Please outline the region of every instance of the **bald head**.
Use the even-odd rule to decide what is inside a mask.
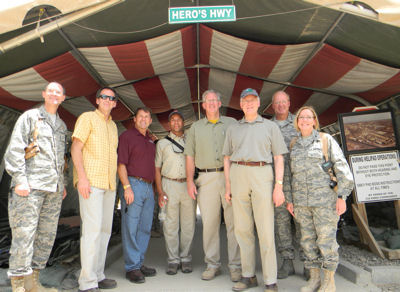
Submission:
[[[288,94],[286,92],[282,91],[278,91],[273,95],[272,100],[272,107],[274,111],[275,115],[275,117],[279,120],[286,120],[289,114],[290,103],[290,99]]]

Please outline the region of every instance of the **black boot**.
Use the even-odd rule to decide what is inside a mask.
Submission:
[[[289,259],[284,259],[282,264],[278,271],[277,276],[278,279],[284,279],[290,276],[295,274],[295,268],[294,270],[293,260]]]

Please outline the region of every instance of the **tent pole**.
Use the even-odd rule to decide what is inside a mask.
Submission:
[[[199,23],[196,23],[196,52],[197,76],[197,97],[198,117],[199,121],[201,117],[200,94],[200,61],[199,40],[200,42],[199,35]],[[199,6],[199,0],[196,0],[196,6]]]

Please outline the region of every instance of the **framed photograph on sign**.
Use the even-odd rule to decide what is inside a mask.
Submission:
[[[338,114],[339,122],[341,133],[342,144],[345,155],[373,152],[392,150],[397,150],[399,145],[396,126],[394,122],[392,110],[375,110],[371,111],[367,111]]]

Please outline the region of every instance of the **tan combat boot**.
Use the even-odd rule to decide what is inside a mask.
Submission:
[[[10,278],[11,280],[12,292],[24,292],[26,291],[24,287],[24,276],[11,276]]]
[[[335,271],[332,271],[324,269],[324,277],[323,282],[318,292],[335,292],[336,290],[334,277],[335,273]]]
[[[34,269],[32,274],[28,276],[26,276],[25,284],[26,290],[28,292],[57,292],[59,291],[55,288],[47,288],[42,286],[39,280],[39,275],[40,271],[36,269]]]
[[[320,269],[316,268],[310,268],[310,278],[307,283],[307,285],[302,287],[300,291],[303,292],[315,292],[320,287],[321,283],[320,273]]]

